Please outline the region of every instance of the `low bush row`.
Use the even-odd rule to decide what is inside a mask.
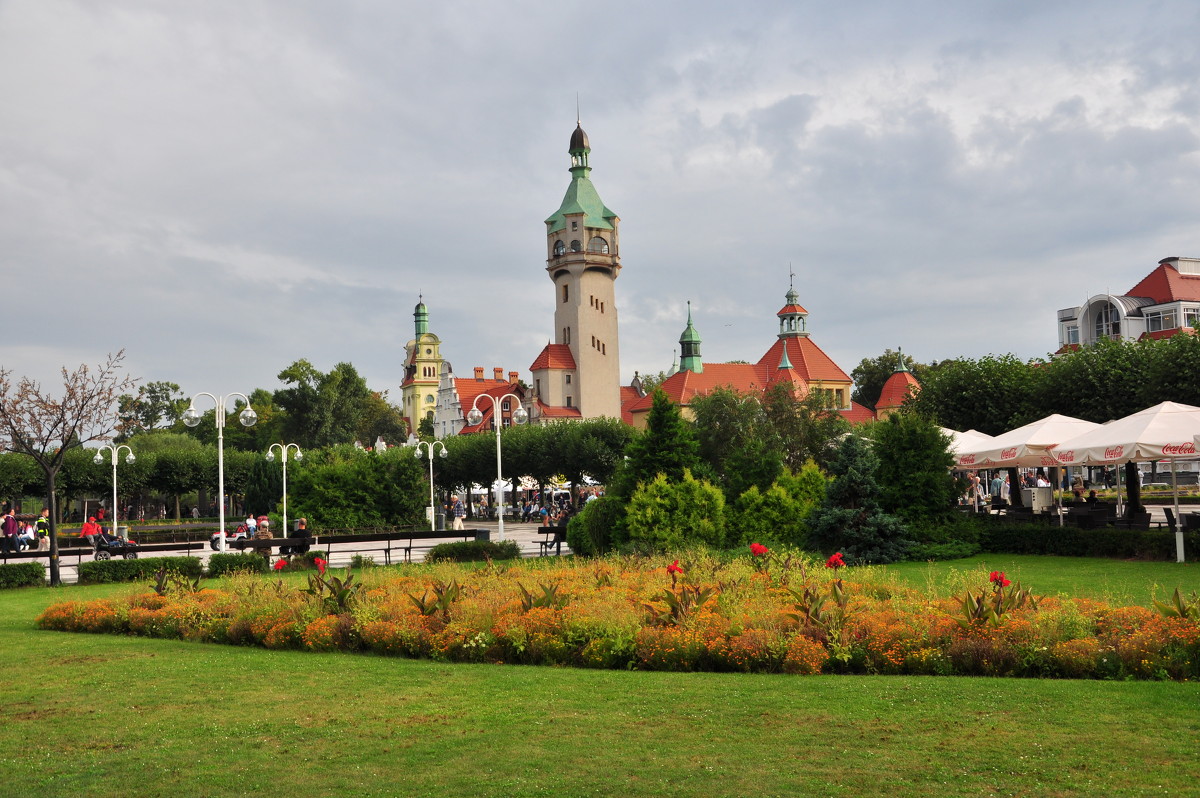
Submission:
[[[1174,532],[1166,529],[1150,529],[1146,530],[1109,528],[1083,529],[1076,527],[1045,524],[991,521],[983,523],[980,541],[983,551],[998,553],[1114,558],[1123,559],[1170,560],[1176,559],[1176,537]],[[1200,554],[1200,532],[1185,532],[1185,550],[1192,558]]]
[[[46,578],[45,568],[39,561],[0,565],[0,589],[44,585]]]
[[[150,577],[165,567],[182,575],[194,578],[202,577],[203,565],[200,559],[193,557],[157,557],[153,558],[100,560],[80,563],[78,570],[80,584],[94,584],[136,581]]]
[[[426,554],[426,562],[446,561],[459,562],[476,562],[488,560],[505,560],[518,559],[522,556],[518,544],[513,541],[497,542],[476,540],[443,543],[432,547]]]

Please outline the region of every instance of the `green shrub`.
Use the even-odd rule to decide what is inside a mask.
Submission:
[[[356,553],[351,557],[350,566],[351,569],[359,570],[365,568],[377,567],[377,564],[374,559],[374,558]]]
[[[690,471],[685,470],[682,482],[669,482],[662,473],[652,482],[639,486],[630,499],[627,510],[627,525],[630,543],[639,551],[658,552],[678,549],[699,543],[718,548],[723,545],[725,534],[725,503],[722,491],[706,481],[695,480]]]
[[[942,543],[913,543],[908,551],[907,559],[918,561],[936,561],[967,558],[980,552],[981,548],[979,542],[955,541]]]
[[[21,563],[0,565],[0,589],[30,586],[43,586],[46,582],[45,568],[41,562],[35,561]]]
[[[1075,527],[1036,523],[1010,523],[990,518],[982,527],[983,533],[980,540],[984,552],[1049,555],[1173,561],[1176,556],[1174,531],[1155,529],[1143,530],[1116,528],[1082,529]],[[1192,531],[1185,533],[1185,551],[1193,558],[1200,549],[1200,532]]]
[[[244,571],[264,573],[268,568],[267,560],[260,555],[253,553],[214,553],[208,561],[207,576],[214,577]]]
[[[627,541],[628,536],[625,524],[626,506],[624,500],[614,497],[605,496],[587,502],[580,513],[569,520],[567,531],[567,541],[573,553],[584,556],[600,556]]]
[[[78,566],[79,584],[91,584],[135,581],[151,577],[164,567],[191,578],[199,578],[202,574],[202,561],[195,557],[158,557],[138,559],[118,559],[84,562]]]
[[[808,516],[824,500],[826,479],[816,464],[811,460],[795,475],[785,470],[765,492],[760,492],[756,486],[752,486],[740,496],[730,510],[727,525],[727,543],[747,545],[753,542],[783,544],[802,547],[806,541]]]
[[[513,541],[496,542],[475,540],[471,541],[450,542],[436,545],[428,551],[425,558],[425,562],[433,562],[438,560],[459,562],[512,559],[518,559],[522,556],[519,546]]]

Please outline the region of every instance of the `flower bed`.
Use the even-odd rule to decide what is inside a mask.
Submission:
[[[303,585],[245,573],[227,577],[216,589],[177,579],[153,592],[52,605],[36,621],[44,629],[130,634],[313,651],[358,651],[459,662],[551,664],[598,668],[811,673],[887,673],[1089,678],[1193,679],[1200,676],[1200,603],[1177,596],[1157,611],[1080,599],[1041,598],[1002,574],[981,572],[957,597],[937,597],[899,586],[880,569],[845,567],[838,556],[821,562],[798,552],[778,554],[756,547],[753,554],[727,562],[703,553],[686,553],[673,563],[616,557],[593,561],[497,563],[476,569],[454,564],[371,570],[353,574],[311,573]]]

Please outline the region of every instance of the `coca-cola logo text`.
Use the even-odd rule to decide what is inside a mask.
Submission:
[[[1015,458],[1017,455],[1017,447],[1002,450],[1001,455],[1001,459],[1004,460]]]
[[[1075,458],[1075,453],[1073,450],[1069,450],[1058,453],[1058,458],[1059,462],[1067,463],[1074,462]]]
[[[959,460],[960,465],[973,465],[976,461],[976,456],[972,454],[970,455],[963,455]]]
[[[1194,443],[1188,442],[1180,444],[1172,444],[1164,445],[1162,450],[1163,456],[1176,456],[1195,455],[1196,451]]]
[[[1105,459],[1115,459],[1121,457],[1124,450],[1124,446],[1116,446],[1114,447],[1110,447],[1106,449],[1104,455]]]

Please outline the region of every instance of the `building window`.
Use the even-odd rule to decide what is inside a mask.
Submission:
[[[603,237],[595,236],[589,240],[588,253],[604,254],[608,254],[609,250],[608,243]]]
[[[1077,325],[1071,325],[1066,328],[1066,334],[1064,343],[1070,345],[1078,345],[1080,341],[1079,328]]]
[[[570,248],[571,252],[581,252],[582,250],[581,244],[579,240],[572,240],[570,243]]]
[[[569,299],[569,284],[562,284],[562,302],[567,303]]]
[[[1200,327],[1200,309],[1184,309],[1183,313],[1184,319],[1184,325],[1190,327],[1195,328]]]
[[[573,407],[573,397],[568,395],[565,399],[565,407],[569,408]]]
[[[540,400],[542,397],[540,378],[535,381],[535,387],[536,397]]]
[[[571,223],[571,227],[572,231],[578,230],[578,221],[574,219]]]
[[[563,344],[570,345],[570,327],[565,327],[567,328],[563,328]]]
[[[436,402],[435,397],[432,395],[427,395],[425,399],[425,404],[431,404]]]
[[[571,384],[572,380],[571,375],[566,373],[565,378],[565,384]]]
[[[553,252],[554,256],[560,256],[565,253],[566,248],[565,243],[561,240],[557,240],[553,247]]]
[[[1160,311],[1147,314],[1147,327],[1148,331],[1158,331],[1174,329],[1177,327],[1176,320],[1176,315],[1174,310]]]
[[[1112,303],[1106,302],[1094,310],[1094,332],[1096,340],[1106,337],[1115,337],[1120,335],[1120,318],[1119,313]]]
[[[601,346],[601,353],[602,355],[606,355],[606,345],[602,343]]]

